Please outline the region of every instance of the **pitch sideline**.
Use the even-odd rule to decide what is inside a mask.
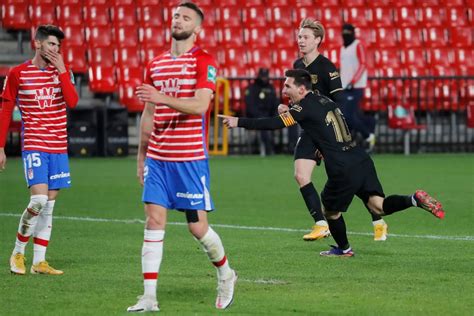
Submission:
[[[138,224],[136,223],[144,224],[144,220],[140,219],[113,219],[101,218],[85,217],[63,216],[55,216],[54,220],[67,220],[74,221],[95,222],[117,223],[130,224]],[[307,232],[307,229],[298,229],[278,227],[242,226],[238,225],[220,224],[212,223],[213,227],[248,230],[272,231],[283,232]],[[474,236],[452,236],[430,235],[417,235],[395,234],[389,234],[390,237],[412,238],[442,240],[465,241],[474,241]],[[0,213],[0,217],[20,217],[21,214],[7,213]],[[348,234],[353,235],[373,236],[373,233],[355,232],[348,232]],[[167,225],[172,225],[183,226],[188,224],[181,222],[168,222]]]

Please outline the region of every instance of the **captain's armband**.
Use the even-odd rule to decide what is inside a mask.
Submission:
[[[287,127],[297,124],[297,123],[293,117],[290,112],[285,112],[279,115],[283,122],[286,128]]]

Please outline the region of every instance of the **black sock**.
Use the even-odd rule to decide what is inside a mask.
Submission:
[[[340,249],[345,250],[349,249],[350,247],[347,237],[346,228],[345,222],[342,215],[337,219],[335,220],[327,219],[328,224],[330,232],[337,244]]]
[[[310,214],[313,218],[315,222],[322,220],[325,220],[323,213],[322,214],[321,204],[318,193],[312,183],[313,182],[311,182],[306,185],[300,188],[300,191],[302,195],[307,207]]]
[[[400,211],[401,211],[413,206],[412,201],[412,196],[391,195],[391,196],[386,197],[383,202],[383,212],[387,215]]]
[[[372,218],[372,221],[377,221],[382,219],[383,218],[379,215],[374,213],[369,209],[367,205],[364,204],[366,208],[370,214]]]

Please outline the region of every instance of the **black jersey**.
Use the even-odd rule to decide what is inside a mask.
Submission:
[[[343,115],[337,104],[330,99],[324,96],[315,94],[310,92],[301,100],[299,104],[291,106],[290,110],[276,117],[260,119],[253,119],[239,118],[238,126],[250,129],[277,129],[287,127],[298,123],[322,153],[324,157],[326,171],[329,177],[335,175],[348,171],[351,167],[356,165],[365,160],[370,158],[366,152],[361,148],[355,145],[352,139]]]
[[[307,71],[311,74],[312,84],[313,91],[319,91],[319,93],[330,98],[335,102],[342,105],[343,99],[342,92],[343,90],[340,75],[334,64],[327,58],[320,54],[312,63],[307,66],[303,63],[303,57],[296,60],[293,65],[293,69],[303,69]]]

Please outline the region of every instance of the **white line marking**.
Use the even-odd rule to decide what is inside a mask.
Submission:
[[[54,219],[63,220],[93,222],[123,223],[126,224],[136,224],[138,223],[143,224],[146,222],[141,219],[115,219],[101,218],[85,217],[63,216],[54,216]],[[246,226],[222,224],[212,224],[211,226],[215,227],[248,230],[267,231],[290,232],[307,232],[309,229],[299,229],[276,227]],[[395,234],[389,234],[389,237],[415,238],[424,239],[445,240],[468,241],[474,241],[474,236],[452,236],[430,235],[417,235]],[[0,217],[20,217],[20,214],[6,213],[0,213]],[[372,236],[372,233],[360,232],[348,232],[348,234],[353,235]],[[188,223],[182,222],[168,222],[169,225],[185,226]]]

